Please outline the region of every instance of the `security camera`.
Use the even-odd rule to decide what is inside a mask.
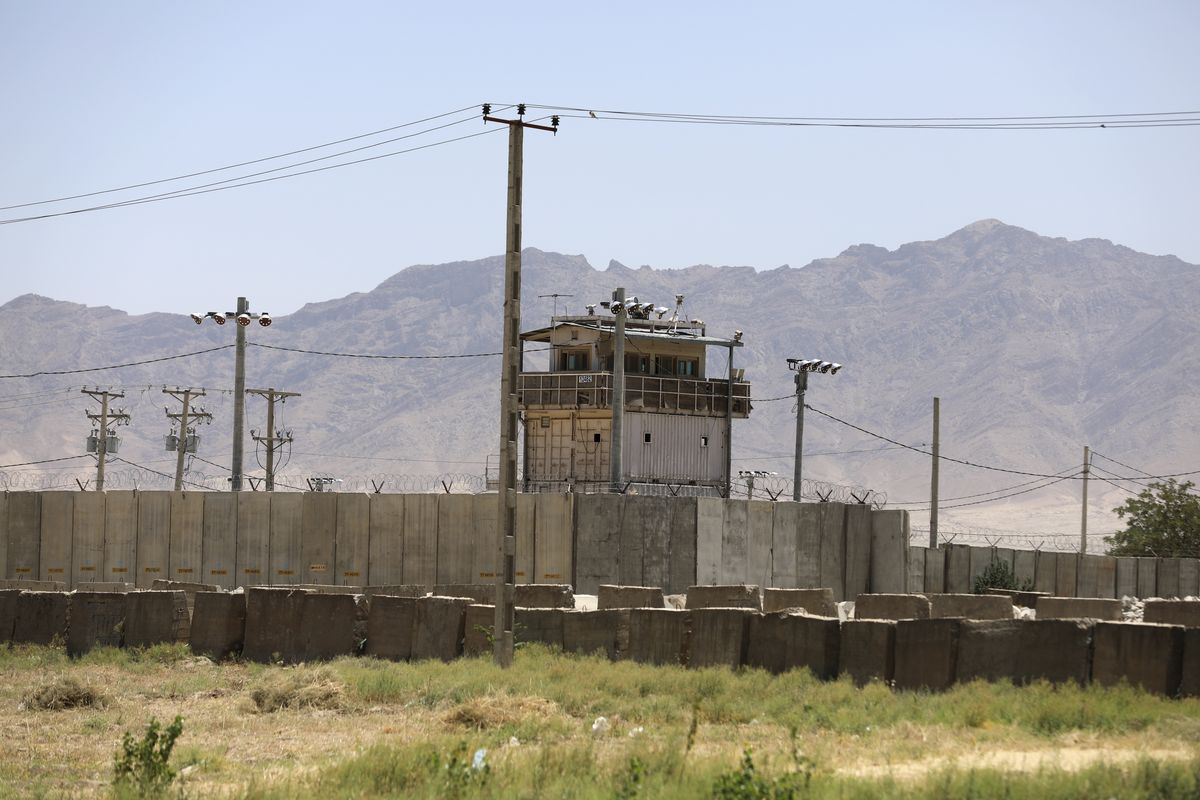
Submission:
[[[266,327],[272,324],[272,320],[268,313],[264,312],[259,315],[259,323],[262,327]]]
[[[657,315],[658,319],[662,319],[666,313],[670,310],[666,307],[658,306],[654,310]]]
[[[624,309],[624,305],[619,302],[612,302],[609,307],[611,312],[615,315],[619,315]]]
[[[817,371],[823,374],[829,374],[832,364],[828,362],[822,362],[817,366]]]
[[[842,367],[842,365],[837,363],[830,364],[829,374],[836,374]]]
[[[209,312],[207,316],[211,317],[217,325],[222,325],[226,324],[226,319],[224,314],[220,312]]]
[[[236,320],[238,324],[244,327],[250,325],[251,318],[248,313],[243,312],[236,316]]]
[[[203,320],[203,315],[196,313],[191,313],[190,316],[193,321],[197,324],[202,324]]]
[[[799,363],[798,359],[792,358],[787,358],[786,361],[788,365],[789,369],[795,370],[797,368],[797,364]]]
[[[586,306],[587,312],[589,316],[595,316],[596,310],[596,304],[587,304]]]
[[[743,334],[743,330],[734,330],[734,341],[739,342],[741,341]]]

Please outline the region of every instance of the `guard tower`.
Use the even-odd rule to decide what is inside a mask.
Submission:
[[[518,403],[525,423],[523,480],[526,491],[600,491],[611,485],[615,352],[624,351],[624,397],[620,449],[620,485],[661,484],[663,493],[687,490],[686,494],[725,494],[729,489],[732,421],[750,416],[750,383],[743,381],[743,370],[733,368],[735,349],[742,346],[740,330],[728,339],[709,336],[702,320],[685,318],[682,295],[677,295],[674,310],[632,298],[618,306],[619,289],[612,303],[586,305],[586,315],[553,316],[550,326],[521,334],[522,354],[527,343],[549,345],[548,371],[519,373]],[[611,308],[624,308],[624,347],[617,347],[618,321]],[[726,351],[714,360],[723,374],[711,377],[709,354],[715,348]]]

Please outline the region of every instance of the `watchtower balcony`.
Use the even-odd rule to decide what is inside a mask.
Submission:
[[[626,373],[625,378],[625,410],[701,416],[722,417],[729,415],[729,380],[657,376]],[[518,378],[518,405],[524,411],[555,410],[603,410],[612,408],[613,373],[609,372],[556,371],[552,372],[521,372]],[[732,387],[732,418],[747,418],[751,410],[750,382],[734,380]]]

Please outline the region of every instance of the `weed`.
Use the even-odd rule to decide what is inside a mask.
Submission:
[[[251,690],[250,697],[259,712],[268,713],[286,709],[341,710],[345,705],[344,689],[329,667],[321,667],[313,670],[285,670],[283,675],[267,679]]]
[[[98,690],[83,684],[72,676],[60,676],[60,677],[29,692],[23,698],[24,707],[35,710],[50,710],[54,711],[88,707],[102,707],[105,699]]]
[[[753,760],[750,749],[746,748],[743,752],[740,768],[719,775],[712,788],[712,796],[718,800],[793,800],[807,793],[808,783],[807,776],[796,773],[788,773],[772,779],[765,778],[759,774]]]
[[[621,777],[615,793],[616,800],[632,800],[640,795],[646,775],[646,764],[638,756],[632,756],[629,761],[627,769]]]
[[[974,593],[979,594],[985,593],[987,589],[998,589],[1028,591],[1033,588],[1032,580],[1018,581],[1011,567],[1006,561],[998,560],[992,560],[980,575],[975,578],[973,589]]]
[[[174,779],[175,773],[168,763],[176,741],[183,729],[182,717],[176,716],[173,722],[163,730],[157,720],[152,718],[141,740],[137,742],[129,732],[124,733],[120,750],[116,754],[114,766],[114,786],[120,792],[143,797],[153,797],[161,795]]]

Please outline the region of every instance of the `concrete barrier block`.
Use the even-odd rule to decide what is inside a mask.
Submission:
[[[1037,551],[1035,579],[1033,589],[1038,592],[1053,596],[1056,592],[1057,578],[1057,567],[1058,553],[1045,551]],[[1066,556],[1070,554],[1062,554]]]
[[[924,586],[925,582],[924,577],[925,571],[926,547],[909,548],[908,559],[908,569],[906,585],[904,591],[918,593],[925,591]]]
[[[126,619],[126,595],[118,593],[75,592],[70,595],[66,644],[68,656],[77,657],[96,647],[121,647],[123,640],[123,635]]]
[[[188,643],[190,632],[190,616],[186,594],[182,591],[145,590],[125,594],[126,604],[124,642],[124,647],[145,647],[162,643]]]
[[[430,587],[419,584],[390,584],[363,587],[362,593],[369,597],[380,595],[415,598],[424,596],[430,593]]]
[[[836,618],[810,616],[802,613],[783,612],[775,614],[762,614],[749,617],[745,665],[762,668],[777,674],[793,669],[807,668],[818,678],[826,680],[836,677],[839,665],[840,625]]]
[[[1082,598],[1092,598],[1101,597],[1099,589],[1099,562],[1100,556],[1084,554],[1078,558],[1077,584],[1075,596]]]
[[[630,611],[629,658],[634,661],[657,665],[686,665],[692,612],[661,608],[635,608]]]
[[[610,660],[616,660],[625,656],[629,648],[630,609],[607,609],[592,611],[567,611],[562,614],[564,651],[589,654],[599,651],[604,653]]]
[[[922,620],[903,620],[896,623],[894,681],[896,689],[940,691],[949,688],[953,683],[956,675],[959,633],[961,621],[955,618]]]
[[[1185,629],[1178,626],[1116,622],[1099,622],[1095,626],[1092,681],[1107,686],[1115,685],[1123,681],[1160,695],[1173,696],[1179,691],[1181,683],[1184,635]]]
[[[243,655],[246,660],[262,663],[271,663],[281,660],[287,663],[294,663],[300,650],[303,610],[303,599],[311,593],[307,590],[290,587],[252,587],[246,591],[246,619],[243,650]]]
[[[634,608],[661,608],[665,606],[662,589],[658,587],[628,586],[619,586],[603,584],[598,587],[598,609]]]
[[[1158,569],[1156,579],[1156,595],[1165,598],[1179,598],[1180,572],[1180,558],[1160,558],[1158,562]]]
[[[368,613],[366,645],[366,655],[400,661],[408,660],[412,657],[418,598],[414,597],[387,595],[376,595],[371,597]]]
[[[1137,597],[1146,598],[1158,596],[1157,583],[1157,574],[1158,570],[1157,559],[1152,557],[1137,557]]]
[[[761,610],[761,598],[759,587],[755,585],[734,584],[730,585],[696,586],[688,587],[686,605],[691,610],[709,608],[743,608]]]
[[[1037,552],[1032,550],[1014,550],[1013,568],[1014,576],[1018,585],[1033,588],[1036,578],[1036,570]]]
[[[956,617],[980,620],[1013,618],[1013,604],[1012,597],[991,595],[955,594],[936,594],[930,596],[932,618],[945,618]]]
[[[79,584],[76,588],[81,591],[97,592],[126,593],[134,591],[137,588],[132,584],[124,582],[117,582],[98,581],[94,582],[84,582]]]
[[[1143,622],[1178,625],[1189,627],[1200,627],[1200,601],[1146,600],[1144,606]]]
[[[855,603],[854,615],[856,619],[894,620],[909,619],[929,619],[931,614],[931,604],[928,598],[920,594],[860,594]]]
[[[1058,553],[1054,595],[1062,597],[1073,597],[1078,595],[1078,576],[1079,558],[1077,554],[1071,553]]]
[[[1102,598],[1119,599],[1119,595],[1116,593],[1117,559],[1111,556],[1102,555],[1091,557],[1096,559],[1097,581],[1097,596]]]
[[[517,607],[514,613],[514,637],[517,642],[537,642],[559,649],[563,649],[563,617],[569,611],[561,609],[525,608]]]
[[[1020,638],[1023,620],[1010,619],[963,620],[959,626],[958,655],[955,670],[955,681],[961,683],[977,680],[1017,682],[1017,663],[1021,646]]]
[[[1200,628],[1187,628],[1184,633],[1184,650],[1181,665],[1181,676],[1180,695],[1187,697],[1200,697]]]
[[[1117,621],[1122,620],[1122,608],[1120,600],[1095,598],[1045,597],[1040,597],[1037,601],[1036,611],[1038,619],[1089,619]]]
[[[890,584],[895,583],[894,577],[889,572],[905,562],[892,557],[890,563],[876,565],[877,557],[874,551],[872,513],[870,506],[854,504],[845,506],[843,527],[844,551],[844,576],[843,589],[845,598],[849,599],[872,590],[876,579],[875,568],[879,568],[880,577]]]
[[[946,546],[945,581],[945,593],[965,593],[973,590],[971,583],[971,548],[966,545],[957,545],[951,544]]]
[[[465,656],[478,656],[487,655],[493,653],[492,632],[495,626],[495,606],[486,604],[472,604],[466,608],[464,620],[464,646],[463,651]]]
[[[701,608],[692,610],[692,633],[689,647],[688,666],[694,668],[717,666],[738,667],[745,662],[749,621],[756,611],[748,608]]]
[[[1043,680],[1053,683],[1075,682],[1080,685],[1086,685],[1090,678],[1092,658],[1092,642],[1095,623],[1089,620],[1073,619],[1047,620],[1022,620],[1018,652],[1016,678],[1020,683]]]
[[[465,630],[465,610],[474,601],[468,597],[444,597],[435,595],[416,599],[416,621],[412,651],[413,660],[438,659],[449,662],[462,655]]]
[[[16,616],[17,602],[20,590],[0,589],[0,645],[12,641]]]
[[[812,615],[837,617],[837,607],[831,588],[799,589],[787,589],[763,588],[762,609],[764,613],[772,613],[790,610],[802,610]]]
[[[1179,593],[1181,597],[1195,597],[1200,596],[1200,560],[1190,558],[1180,559]]]
[[[556,584],[530,583],[516,585],[514,589],[514,605],[523,608],[574,608],[575,604],[574,594],[570,584]]]
[[[1116,568],[1116,595],[1118,599],[1125,596],[1138,597],[1138,563],[1136,558],[1126,557],[1118,557]]]
[[[192,612],[189,642],[191,650],[198,655],[204,655],[214,660],[220,660],[242,653],[245,633],[247,601],[245,593],[201,592],[196,595]]]
[[[946,563],[946,553],[943,548],[925,548],[924,587],[923,591],[927,593],[932,592],[942,593],[946,591],[945,567]]]
[[[969,578],[968,587],[964,593],[975,592],[976,582],[990,565],[995,558],[995,549],[990,547],[971,546],[969,560]]]
[[[17,578],[0,582],[0,588],[34,592],[64,592],[68,590],[67,582],[52,580],[34,580]]]
[[[64,592],[39,592],[22,591],[17,597],[12,642],[19,644],[35,644],[48,645],[56,641],[65,642],[68,631],[68,616],[71,596]]]
[[[1036,607],[1037,602],[1040,598],[1051,596],[1041,592],[990,588],[984,594],[1010,597],[1014,606],[1019,606],[1032,609]]]
[[[297,661],[327,660],[358,653],[366,637],[369,606],[363,595],[310,593],[301,600],[301,623],[295,656]]]
[[[839,671],[850,676],[857,685],[863,685],[873,680],[888,682],[894,679],[894,657],[896,622],[888,620],[848,620],[840,626]]]
[[[445,597],[471,598],[476,604],[485,604],[494,603],[496,598],[496,583],[482,583],[460,584],[439,583],[434,586],[432,592],[434,596]]]

